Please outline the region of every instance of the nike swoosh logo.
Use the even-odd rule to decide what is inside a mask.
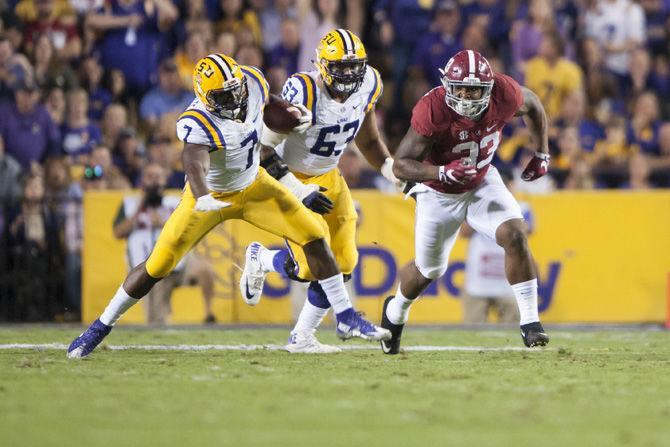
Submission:
[[[354,110],[358,108],[360,105],[361,104],[354,106],[352,106]]]
[[[497,125],[498,124],[494,124],[492,125],[487,127],[486,130],[488,132],[494,129]]]
[[[250,294],[248,286],[248,281],[245,281],[245,286],[246,292],[245,290],[247,300],[252,300],[254,298],[252,294]]]

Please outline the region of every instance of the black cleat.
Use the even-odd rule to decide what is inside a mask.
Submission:
[[[386,311],[389,301],[395,297],[393,296],[388,296],[384,302],[381,320],[381,328],[388,329],[391,333],[391,338],[388,340],[380,340],[382,350],[385,354],[394,355],[399,353],[402,333],[405,324],[399,325],[391,323],[386,316]]]
[[[522,339],[526,347],[544,346],[549,343],[549,336],[545,332],[540,322],[534,322],[524,325],[520,326]]]

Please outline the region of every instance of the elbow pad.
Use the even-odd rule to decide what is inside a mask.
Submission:
[[[287,166],[275,152],[269,157],[261,161],[260,164],[271,176],[277,180],[279,180],[287,174],[289,170]]]

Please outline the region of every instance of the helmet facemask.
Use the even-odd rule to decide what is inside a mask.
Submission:
[[[248,97],[248,91],[245,77],[228,80],[224,83],[224,87],[220,89],[211,90],[206,94],[207,103],[206,105],[209,111],[220,118],[243,121],[246,116]]]
[[[321,66],[320,69],[322,73],[323,79],[328,88],[335,94],[347,97],[356,92],[360,87],[363,82],[366,71],[367,63],[367,58],[354,58],[332,61],[323,58],[319,61]]]
[[[470,78],[466,77],[463,81],[459,81],[449,80],[444,70],[440,69],[442,76],[441,81],[446,91],[446,102],[448,106],[461,115],[471,119],[476,119],[485,111],[489,103],[493,85],[493,81],[483,82],[476,78]],[[477,87],[482,89],[482,93],[480,99],[469,99],[459,98],[456,94],[456,88],[461,86],[468,87]]]

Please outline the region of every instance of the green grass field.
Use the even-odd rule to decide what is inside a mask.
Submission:
[[[0,445],[5,446],[329,446],[666,446],[670,445],[670,331],[569,331],[554,329],[550,347],[544,350],[415,352],[389,357],[376,350],[355,350],[329,356],[290,355],[279,351],[178,351],[98,349],[88,360],[68,361],[63,350],[0,349]],[[106,339],[110,345],[237,344],[281,344],[287,335],[285,330],[271,329],[236,330],[144,330],[119,327]],[[404,345],[478,346],[494,348],[522,346],[516,330],[491,331],[426,330],[409,328]],[[26,327],[0,328],[0,344],[23,343],[68,343],[81,329]],[[336,343],[331,330],[322,330],[321,340]]]

